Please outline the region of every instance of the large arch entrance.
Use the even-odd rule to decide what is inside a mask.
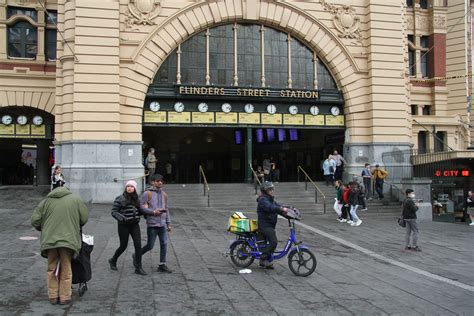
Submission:
[[[157,170],[177,182],[198,182],[198,165],[203,167],[211,182],[240,182],[251,180],[250,165],[255,169],[262,164],[264,159],[273,159],[279,171],[273,180],[295,181],[297,165],[303,165],[317,180],[320,176],[320,162],[329,151],[342,148],[344,141],[344,100],[331,73],[315,52],[287,33],[258,24],[241,24],[234,23],[214,27],[195,35],[181,44],[164,61],[149,88],[145,102],[143,120],[143,136],[145,153],[151,146],[155,148],[159,161]]]

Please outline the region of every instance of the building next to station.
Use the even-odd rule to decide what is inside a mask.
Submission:
[[[471,6],[468,0],[369,0],[268,1],[264,0],[171,1],[167,0],[85,0],[59,1],[0,0],[0,153],[1,180],[3,184],[48,183],[52,161],[62,166],[69,187],[88,201],[109,202],[122,188],[112,180],[138,177],[144,174],[143,159],[149,148],[154,146],[158,160],[157,169],[171,181],[181,183],[198,182],[198,167],[203,167],[210,182],[242,182],[251,180],[250,166],[261,165],[263,159],[273,157],[279,165],[281,181],[296,181],[296,167],[301,164],[316,180],[321,177],[320,162],[336,148],[345,157],[347,173],[359,173],[365,162],[384,164],[383,155],[417,149],[422,152],[451,150],[463,152],[471,143],[470,117],[466,99],[471,93],[471,48]]]

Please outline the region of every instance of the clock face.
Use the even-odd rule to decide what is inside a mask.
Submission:
[[[198,110],[201,112],[203,112],[203,113],[208,111],[208,106],[207,104],[203,102],[204,103],[200,103],[198,106]]]
[[[222,111],[226,113],[229,113],[230,112],[232,108],[230,104],[229,103],[225,103],[223,104],[222,105]]]
[[[160,110],[160,103],[158,102],[154,101],[150,103],[150,107],[149,105],[151,111],[156,112]]]
[[[332,115],[336,116],[340,114],[340,109],[336,106],[332,106],[330,110]]]
[[[245,112],[248,113],[252,113],[254,112],[254,108],[253,104],[248,103],[248,105],[247,103],[244,107]]]
[[[10,125],[12,123],[13,119],[10,115],[4,115],[2,118],[2,124],[6,125]]]
[[[28,120],[26,116],[22,115],[18,117],[17,118],[17,123],[21,125],[25,125],[26,124]]]
[[[181,102],[176,102],[174,106],[175,111],[178,112],[183,112],[184,110],[184,104]]]
[[[297,114],[298,112],[298,107],[295,105],[291,105],[288,110],[289,110],[289,113],[293,115]]]
[[[311,106],[310,108],[310,112],[311,114],[316,116],[317,115],[319,114],[319,108],[316,106]]]
[[[276,113],[276,106],[272,104],[269,104],[267,107],[267,111],[269,114],[273,114]]]
[[[43,124],[43,118],[40,116],[34,116],[32,120],[33,124],[38,126]]]

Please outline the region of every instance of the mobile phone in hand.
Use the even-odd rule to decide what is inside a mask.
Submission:
[[[166,211],[168,210],[162,210],[159,212],[164,213],[168,212]]]

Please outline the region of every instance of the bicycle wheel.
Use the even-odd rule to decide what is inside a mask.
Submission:
[[[251,265],[255,259],[251,254],[252,249],[246,241],[242,240],[233,244],[230,249],[230,254],[231,260],[236,266],[241,268],[245,268]]]
[[[291,272],[298,276],[306,277],[310,275],[314,272],[316,268],[317,262],[315,255],[308,249],[304,248],[300,248],[299,251],[295,249],[290,252],[288,256],[288,262]]]

